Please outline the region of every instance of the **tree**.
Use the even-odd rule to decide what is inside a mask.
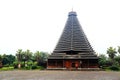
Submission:
[[[107,61],[107,57],[103,54],[99,55],[99,65],[101,66],[105,66]]]
[[[8,59],[8,63],[9,65],[13,64],[13,63],[15,60],[15,56],[10,54],[11,55],[6,55],[7,59]]]
[[[39,65],[41,58],[42,57],[40,52],[38,51],[37,50],[34,54],[34,57]]]
[[[23,54],[22,49],[17,49],[19,50],[15,52],[18,52],[16,53],[17,59],[19,63],[21,62],[23,58]]]
[[[2,55],[0,55],[0,68],[2,68]]]
[[[2,61],[2,55],[0,55],[0,61]]]
[[[17,53],[16,54],[17,58],[19,63],[23,61],[24,61],[24,67],[25,65],[26,60],[27,62],[31,59],[32,55],[32,51],[31,53],[30,50],[22,51],[22,49],[18,49]]]
[[[9,62],[8,58],[6,54],[3,54],[2,59],[2,64],[5,65],[9,64]]]
[[[47,52],[41,52],[41,60],[43,61],[47,61],[47,59],[49,55]]]
[[[21,68],[21,63],[23,59],[23,53],[22,49],[17,49],[19,50],[15,52],[18,52],[16,54],[18,62],[18,68]]]
[[[29,61],[30,60],[32,56],[32,52],[29,51],[31,50],[27,50],[23,53],[24,55],[24,57],[26,61]]]
[[[28,60],[29,62],[32,58],[32,52],[29,50],[27,50],[23,52],[23,57],[24,65],[25,67],[25,60],[27,63],[28,66]]]
[[[3,65],[12,65],[15,60],[15,56],[11,55],[12,54],[8,55],[4,54],[2,57],[2,61]]]
[[[110,47],[107,49],[107,53],[109,57],[109,58],[113,60],[117,53],[116,48]]]
[[[119,63],[120,66],[120,55],[115,57],[115,61]]]
[[[118,52],[120,55],[120,46],[118,46]]]

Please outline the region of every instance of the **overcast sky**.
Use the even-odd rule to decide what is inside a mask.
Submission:
[[[24,50],[29,49],[34,52],[35,50],[43,51],[51,53],[54,49],[57,43],[65,25],[68,16],[68,12],[70,12],[73,7],[73,11],[76,11],[78,16],[77,16],[82,27],[89,41],[94,49],[97,53],[106,53],[106,49],[111,46],[115,47],[120,46],[120,1],[118,0],[0,0],[0,54],[6,53],[7,54],[15,54],[17,50],[18,49],[22,49]]]

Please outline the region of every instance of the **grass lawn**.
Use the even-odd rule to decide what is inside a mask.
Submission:
[[[14,70],[14,67],[2,67],[4,68],[0,68],[0,71],[3,71]]]

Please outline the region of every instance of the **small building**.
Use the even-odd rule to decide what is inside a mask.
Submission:
[[[73,12],[69,12],[67,21],[65,25],[65,27],[61,36],[56,46],[56,47],[53,52],[48,58],[47,67],[47,69],[99,69],[98,66],[98,58],[90,44],[80,24],[77,18],[77,16],[76,12],[72,11]]]

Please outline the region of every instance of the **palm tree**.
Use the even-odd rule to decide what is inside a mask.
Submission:
[[[30,60],[32,56],[32,52],[29,51],[31,50],[26,50],[24,53],[26,61],[29,61]]]
[[[19,63],[20,62],[21,62],[23,58],[23,53],[22,49],[17,49],[19,50],[15,52],[17,52],[16,55]]]
[[[113,60],[117,53],[116,48],[110,47],[107,49],[107,53],[109,57]]]
[[[21,67],[21,63],[23,59],[23,53],[22,49],[17,49],[19,50],[15,52],[18,52],[16,54],[18,62],[18,67],[20,68]]]
[[[24,55],[24,61],[27,61],[27,64],[30,59],[31,61],[32,56],[32,52],[29,51],[31,50],[27,50],[23,53]]]
[[[36,51],[34,55],[35,58],[37,62],[37,64],[39,64],[42,56],[41,57],[41,53],[38,51]]]

